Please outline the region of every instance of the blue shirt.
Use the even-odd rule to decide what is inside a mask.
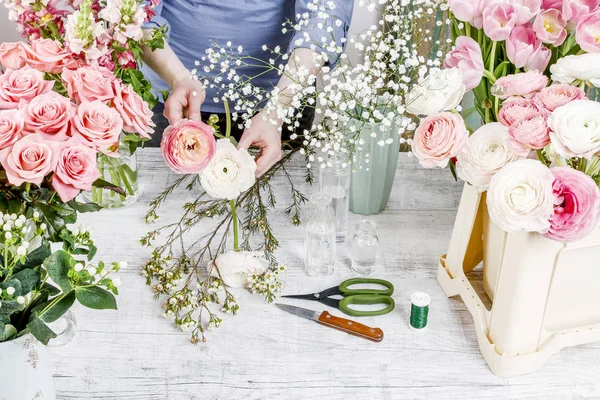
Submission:
[[[350,24],[354,0],[332,0],[336,7],[330,14],[335,17],[329,23],[334,32],[326,32],[327,24],[320,28],[311,22],[302,32],[289,29],[287,33],[282,33],[283,24],[288,20],[296,22],[296,14],[312,13],[307,6],[312,0],[162,0],[156,10],[157,14],[146,27],[169,25],[168,40],[171,47],[186,67],[191,70],[198,67],[194,63],[204,55],[213,42],[225,47],[228,41],[234,50],[240,45],[252,56],[268,61],[271,54],[262,50],[262,46],[266,45],[272,49],[279,45],[283,53],[297,47],[307,47],[311,44],[301,41],[305,31],[310,35],[311,41],[319,41],[323,36],[330,39],[332,34],[339,44],[346,35]],[[203,112],[220,113],[224,112],[222,102],[215,103],[213,98],[219,97],[216,88],[207,88],[206,99],[202,107]],[[268,90],[276,86],[279,79],[277,70],[253,80],[253,84]],[[169,89],[168,85],[148,67],[144,67],[143,72],[153,85],[156,91]],[[256,67],[237,68],[237,73],[252,76],[265,70]],[[333,23],[338,18],[342,23]],[[335,62],[335,54],[330,61]]]

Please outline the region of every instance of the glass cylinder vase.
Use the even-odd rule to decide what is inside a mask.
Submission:
[[[313,217],[306,225],[305,248],[305,256],[304,260],[306,271],[309,276],[324,276],[331,275],[334,269],[336,250],[336,242],[335,237],[336,231],[334,222],[327,210],[328,207],[331,202],[331,197],[324,193],[316,193],[311,196],[310,201],[315,207],[315,213]]]
[[[320,169],[320,191],[330,196],[332,200],[329,207],[333,215],[336,228],[336,243],[343,243],[346,238],[349,210],[349,199],[350,179],[351,169],[347,158],[338,155],[331,157],[330,161],[326,167]]]

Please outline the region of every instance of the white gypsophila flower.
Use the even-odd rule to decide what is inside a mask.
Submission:
[[[76,263],[74,266],[74,271],[76,272],[80,272],[84,269],[84,265],[81,263]]]
[[[18,246],[16,250],[17,255],[20,256],[25,256],[27,253],[27,249],[23,246]]]
[[[116,287],[120,286],[122,282],[121,278],[120,278],[117,277],[112,279],[112,284]]]
[[[466,90],[465,86],[462,79],[462,72],[457,68],[453,68],[442,70],[435,68],[430,70],[429,75],[420,84],[415,86],[410,92],[408,96],[406,108],[410,113],[419,116],[429,116],[444,111],[454,110],[461,102]]]
[[[554,211],[554,196],[552,187],[554,178],[550,170],[539,161],[530,159],[516,161],[507,165],[492,178],[487,193],[487,204],[490,217],[501,229],[511,233],[524,231],[546,233],[550,226],[550,219]]]
[[[600,103],[588,100],[576,100],[558,108],[548,117],[548,125],[550,129],[550,138],[552,148],[560,155],[568,158],[577,156],[589,159],[596,154],[600,152]]]
[[[11,286],[12,287],[7,287],[6,289],[6,293],[11,296],[15,293],[15,288]]]
[[[457,173],[460,178],[475,187],[479,192],[483,192],[488,189],[491,180],[495,174],[508,164],[523,158],[512,151],[508,143],[510,136],[508,132],[508,128],[499,123],[490,123],[483,126],[473,133],[469,140],[469,145],[465,149],[457,158]]]
[[[229,139],[221,139],[217,141],[215,154],[207,166],[200,174],[201,184],[205,191],[211,196],[216,198],[232,200],[238,197],[242,193],[249,189],[255,182],[256,163],[253,158],[246,149],[236,149]]]
[[[17,303],[21,305],[23,305],[25,302],[25,298],[22,296],[18,296],[16,299]]]
[[[558,61],[550,67],[551,79],[555,82],[566,84],[570,84],[576,81],[589,81],[593,86],[600,87],[600,53],[587,53],[585,54],[568,56],[558,59]]]
[[[226,286],[234,288],[243,287],[247,282],[249,275],[261,275],[269,268],[269,262],[263,258],[262,253],[258,252],[241,251],[239,252],[231,251],[220,255],[212,262],[208,266],[208,270],[211,276],[221,279]]]
[[[87,268],[87,272],[92,276],[96,275],[97,271],[97,269],[95,267],[91,266]]]

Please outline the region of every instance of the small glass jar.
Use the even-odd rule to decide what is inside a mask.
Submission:
[[[351,269],[359,275],[364,276],[370,275],[376,268],[378,260],[378,245],[377,226],[375,222],[371,220],[363,219],[356,224],[356,228],[351,247]]]
[[[336,228],[336,243],[344,243],[347,232],[349,209],[349,194],[351,175],[350,164],[346,158],[339,155],[331,156],[328,165],[320,170],[320,191],[329,195],[332,199],[329,208],[333,216]]]
[[[305,257],[304,259],[306,271],[309,276],[324,276],[331,275],[334,270],[336,251],[336,242],[335,237],[336,233],[334,220],[326,210],[331,202],[331,197],[324,193],[316,193],[311,196],[310,201],[315,206],[316,211],[312,219],[306,224],[305,249]]]

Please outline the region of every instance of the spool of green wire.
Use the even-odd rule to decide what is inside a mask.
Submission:
[[[415,329],[422,329],[427,326],[428,318],[429,307],[431,300],[430,296],[428,294],[421,292],[415,292],[411,297],[411,307],[410,326]]]

